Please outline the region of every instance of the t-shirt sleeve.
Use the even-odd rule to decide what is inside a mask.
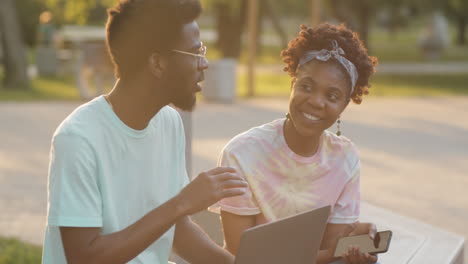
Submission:
[[[48,196],[49,200],[48,209],[48,224],[52,226],[96,227],[102,227],[102,203],[97,176],[97,165],[95,152],[86,139],[76,135],[64,134],[60,134],[53,137],[50,158]]]
[[[180,157],[179,166],[180,170],[178,174],[179,178],[179,180],[178,191],[182,190],[185,186],[187,186],[190,182],[186,165],[186,154],[185,137],[183,127],[182,130],[182,136],[181,145],[179,148],[180,151],[178,156]]]
[[[329,223],[336,224],[349,224],[358,221],[360,212],[360,164],[359,159],[357,163],[351,171],[351,176],[346,184],[335,205],[330,216]]]
[[[239,215],[256,215],[261,213],[261,211],[250,189],[248,187],[244,195],[226,198],[223,199],[213,206],[208,209],[211,211],[217,213],[221,210],[234,214]],[[245,176],[243,175],[243,171],[237,160],[236,156],[224,149],[221,154],[218,161],[218,166],[227,167],[231,167],[235,169],[245,181]]]
[[[175,109],[174,111],[176,119],[176,133],[177,137],[176,138],[178,149],[177,156],[176,158],[180,164],[178,164],[177,193],[190,183],[189,177],[186,164],[186,138],[184,125],[181,117],[179,113]]]

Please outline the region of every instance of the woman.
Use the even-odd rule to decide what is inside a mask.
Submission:
[[[368,93],[369,78],[375,70],[377,58],[368,56],[366,49],[355,33],[343,26],[336,26],[325,23],[311,29],[302,25],[299,36],[292,40],[281,55],[286,65],[285,69],[292,78],[292,83],[288,114],[285,117],[251,129],[233,138],[224,149],[220,157],[220,165],[233,167],[248,181],[250,188],[244,196],[225,199],[217,204],[220,209],[227,249],[235,255],[242,231],[248,228],[305,211],[327,205],[332,205],[332,210],[318,257],[317,263],[330,263],[336,260],[332,255],[339,237],[356,234],[369,234],[372,239],[376,232],[374,224],[358,223],[360,203],[360,162],[355,145],[339,132],[340,116],[350,101],[360,104],[363,96]],[[378,257],[361,253],[357,247],[352,247],[342,257],[348,263],[375,263]],[[336,122],[338,126],[337,135],[326,130]]]

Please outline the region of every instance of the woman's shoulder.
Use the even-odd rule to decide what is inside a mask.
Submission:
[[[350,139],[345,136],[341,135],[339,136],[332,132],[325,130],[323,136],[322,143],[322,147],[328,151],[326,152],[339,153],[343,154],[350,159],[355,160],[359,155],[358,149],[354,143]]]
[[[272,144],[276,141],[278,134],[282,128],[282,122],[284,122],[284,119],[278,119],[249,129],[237,135],[230,140],[225,147],[224,150],[230,152],[234,151],[238,151],[242,149],[249,149],[254,148],[259,145],[264,145],[265,143]]]
[[[339,136],[332,132],[327,130],[325,130],[323,135],[324,135],[323,141],[332,146],[343,148],[353,148],[356,146],[355,145],[352,141],[352,140],[347,137],[343,135],[341,135]]]

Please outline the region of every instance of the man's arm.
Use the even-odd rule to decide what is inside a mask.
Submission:
[[[200,227],[191,221],[190,217],[186,216],[177,221],[174,242],[174,248],[176,253],[181,257],[188,261],[190,263],[199,264],[209,263],[230,264],[234,263],[234,256],[232,255],[212,241],[200,228]]]
[[[243,231],[256,225],[256,215],[238,215],[234,214],[221,210],[221,218],[223,227],[223,231],[225,239],[226,247],[229,252],[235,255],[237,252],[240,242],[241,235]]]
[[[135,223],[120,231],[106,235],[100,235],[101,228],[65,227],[60,227],[62,240],[68,263],[72,264],[75,263],[125,263],[134,258],[168,230],[177,220],[183,213],[177,205],[177,199],[173,199],[149,213]]]
[[[177,222],[187,216],[202,210],[213,204],[223,198],[241,195],[245,192],[244,189],[247,185],[237,174],[233,168],[217,168],[201,174],[192,182],[188,185],[175,197],[147,214],[135,223],[120,231],[106,235],[100,235],[100,228],[66,227],[60,227],[61,235],[67,262],[71,264],[78,263],[98,263],[102,264],[109,263],[126,263],[135,257],[155,241]]]

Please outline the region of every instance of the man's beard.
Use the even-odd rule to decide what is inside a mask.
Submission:
[[[170,95],[170,102],[175,106],[180,109],[184,111],[193,111],[195,107],[196,101],[196,96],[194,90],[195,89],[191,87],[191,83],[185,78],[181,78],[180,76],[177,78],[171,78],[172,81],[167,82],[166,86],[169,91]],[[196,83],[193,84],[196,85]]]
[[[179,90],[172,92],[172,99],[171,101],[173,105],[180,109],[184,111],[193,111],[195,107],[196,101],[196,96],[192,93],[187,92],[189,91],[184,91],[182,92]]]

